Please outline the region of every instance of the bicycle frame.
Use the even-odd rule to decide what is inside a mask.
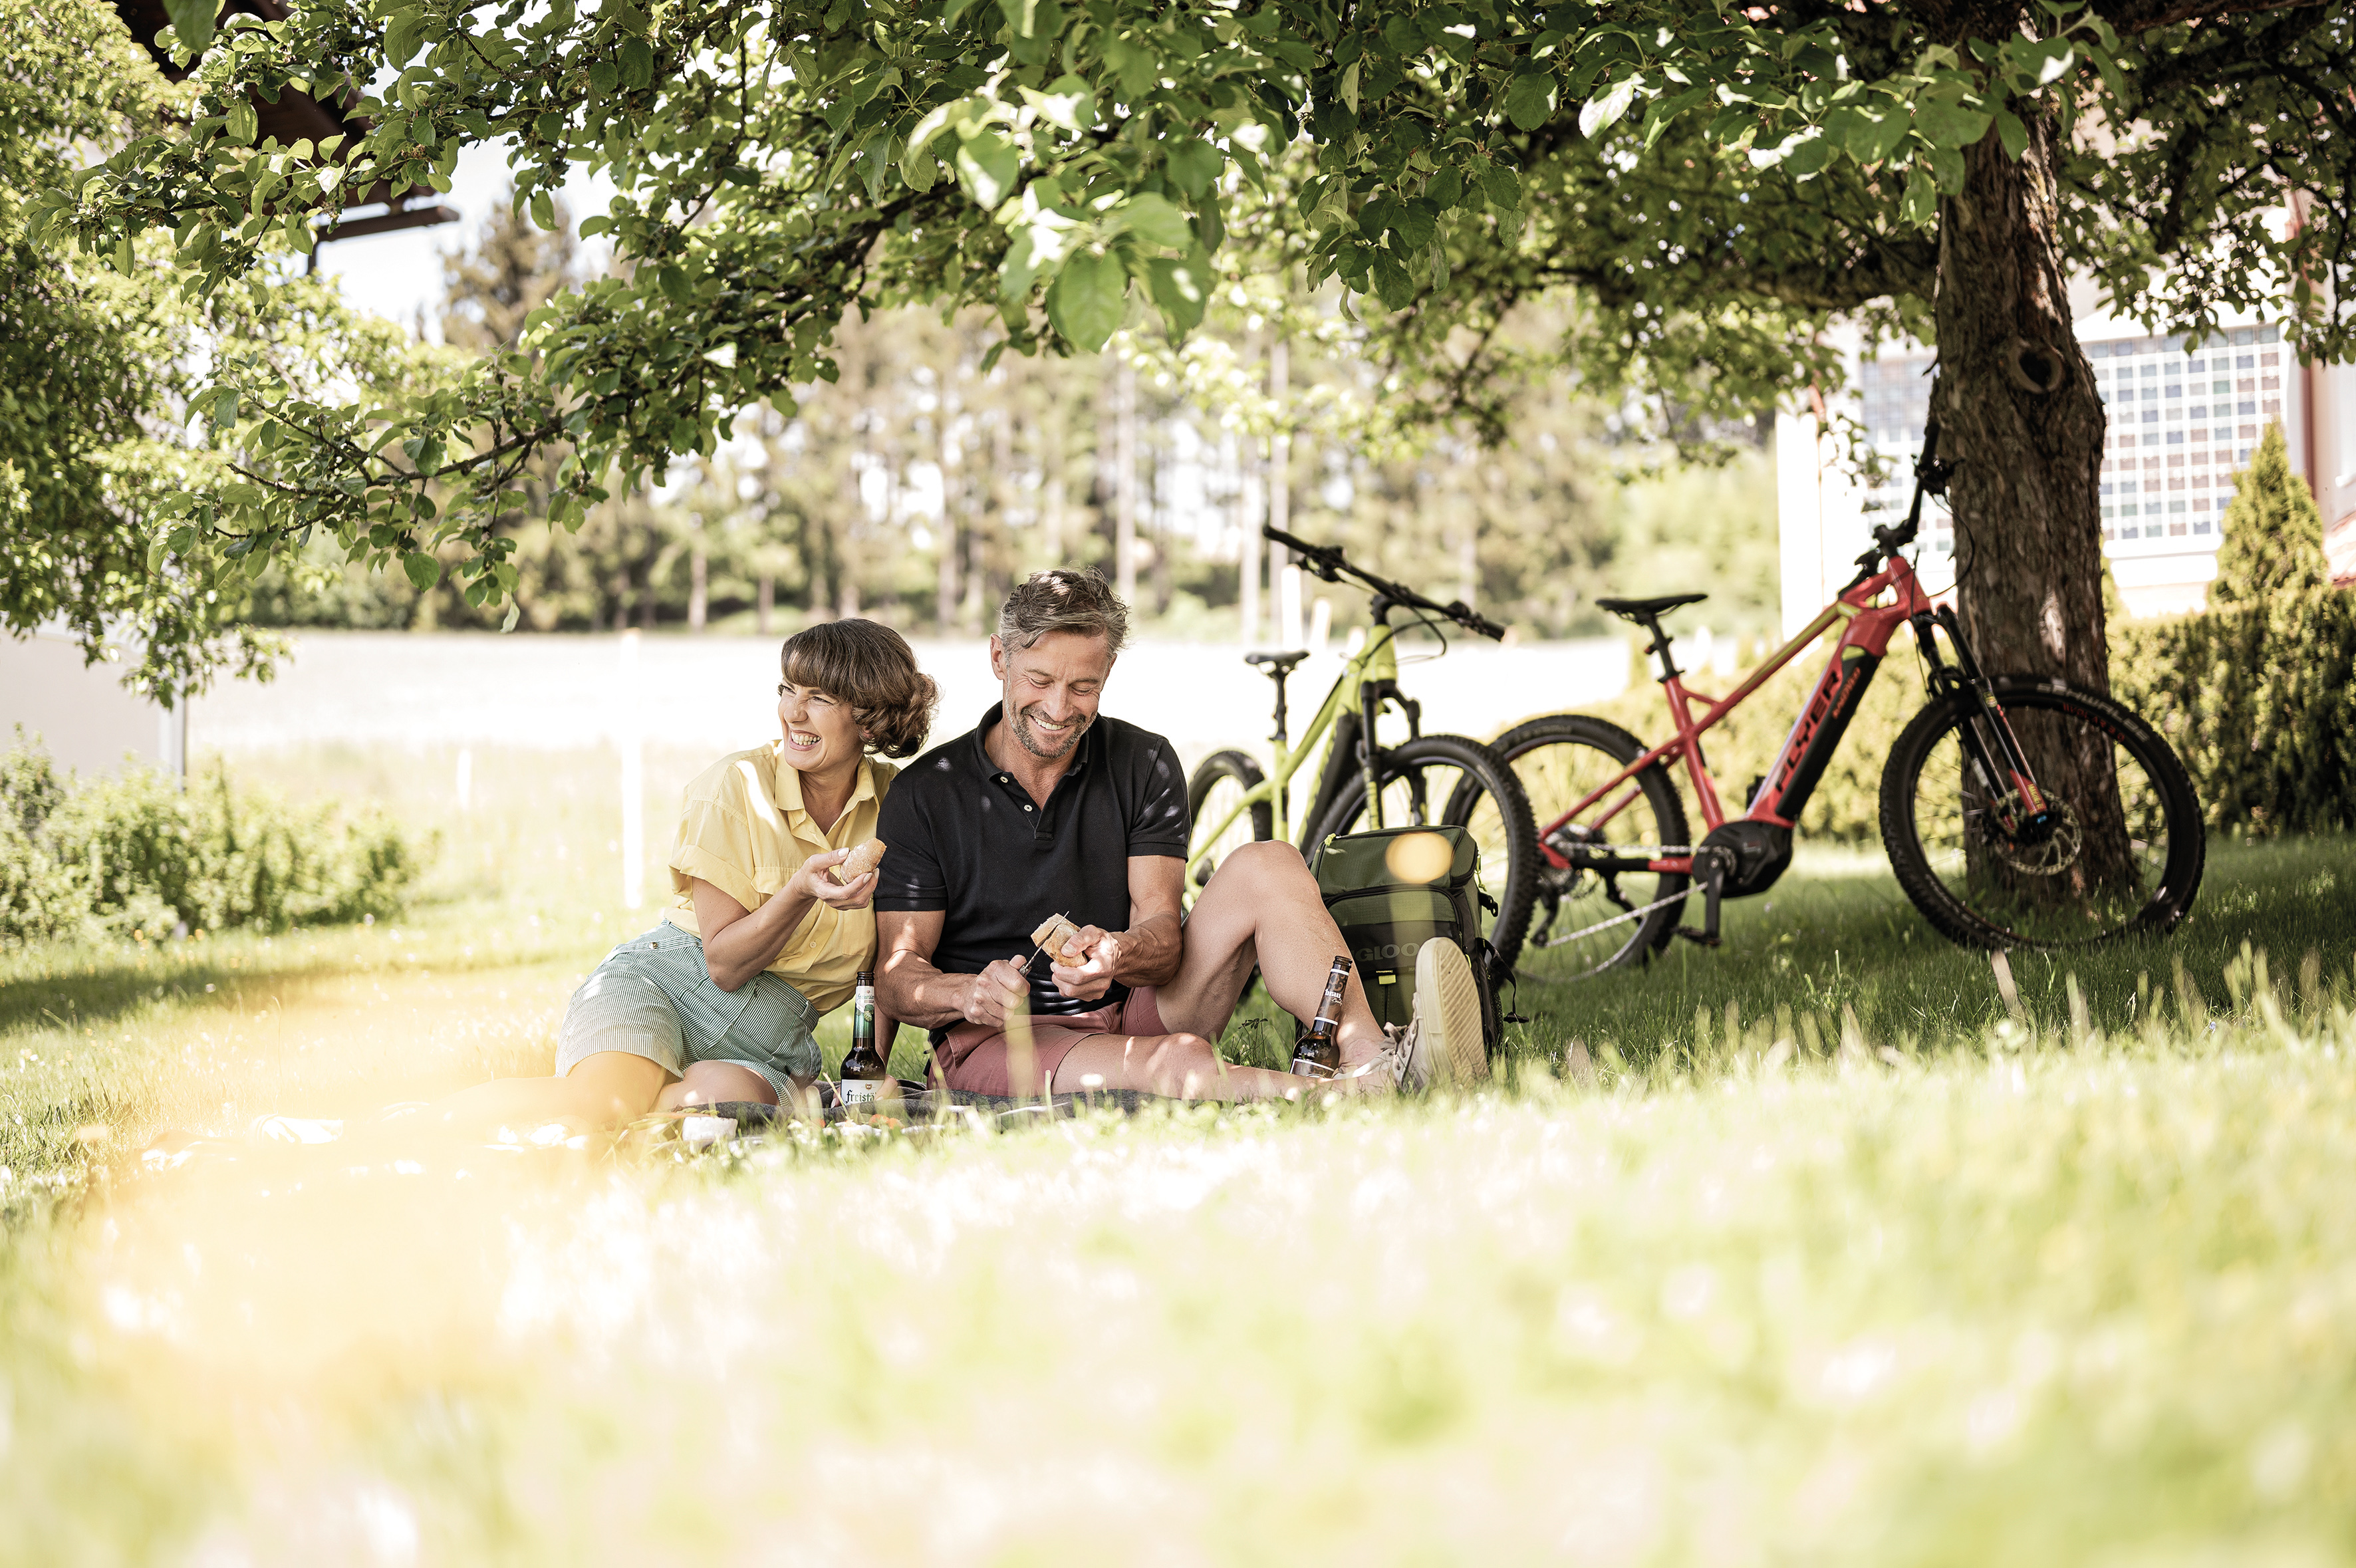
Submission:
[[[1303,814],[1302,832],[1311,831],[1338,790],[1358,733],[1363,729],[1367,742],[1363,770],[1367,777],[1371,805],[1379,826],[1380,798],[1374,786],[1376,768],[1375,722],[1386,703],[1398,702],[1408,717],[1411,730],[1419,730],[1419,706],[1398,692],[1396,629],[1378,620],[1360,650],[1345,660],[1343,671],[1309,723],[1297,747],[1288,740],[1283,687],[1279,683],[1270,772],[1207,832],[1199,822],[1193,839],[1196,844],[1214,844],[1249,810],[1265,802],[1271,810],[1273,838],[1282,843],[1294,837],[1288,817],[1291,781],[1322,739],[1328,742],[1317,795]]]
[[[1785,830],[1792,829],[1817,783],[1899,627],[1913,622],[1927,649],[1932,649],[1930,627],[1942,618],[1908,562],[1894,554],[1883,568],[1841,593],[1797,635],[1759,665],[1728,696],[1713,699],[1689,689],[1664,649],[1665,687],[1676,736],[1651,748],[1551,822],[1540,824],[1540,846],[1548,865],[1560,869],[1572,864],[1554,842],[1567,823],[1600,829],[1637,798],[1636,775],[1653,764],[1683,761],[1707,830],[1717,830],[1728,820],[1700,739],[1837,623],[1844,623],[1833,655],[1741,818]],[[1624,868],[1692,874],[1694,845],[1661,845],[1643,860],[1628,859]],[[1625,790],[1598,817],[1583,814],[1623,786]],[[1888,605],[1873,602],[1886,594],[1895,596]]]

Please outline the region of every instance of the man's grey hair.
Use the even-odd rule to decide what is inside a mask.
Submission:
[[[997,634],[1004,649],[1017,651],[1028,649],[1050,633],[1069,632],[1106,638],[1109,651],[1117,655],[1126,644],[1129,609],[1100,573],[1051,570],[1035,573],[1012,589],[1001,607]]]

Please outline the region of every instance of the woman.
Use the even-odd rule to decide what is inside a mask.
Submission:
[[[873,964],[873,870],[841,886],[827,873],[873,834],[878,810],[896,769],[877,757],[905,758],[921,746],[938,693],[898,633],[867,619],[816,625],[787,640],[781,651],[777,741],[723,757],[688,786],[669,861],[675,900],[659,926],[616,947],[572,998],[560,1030],[555,1078],[492,1080],[453,1097],[437,1108],[444,1122],[467,1126],[567,1124],[578,1130],[620,1125],[648,1111],[735,1101],[772,1103],[820,1071],[815,1023],[851,996],[856,972]]]

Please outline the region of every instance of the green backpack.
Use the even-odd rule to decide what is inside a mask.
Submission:
[[[1484,1043],[1493,1054],[1502,1043],[1502,1021],[1494,993],[1491,946],[1481,934],[1478,846],[1468,831],[1452,825],[1396,828],[1324,838],[1310,862],[1323,900],[1343,934],[1378,1023],[1404,1026],[1412,1015],[1416,955],[1426,940],[1451,940],[1466,952],[1481,999]],[[1446,848],[1428,841],[1437,836]]]

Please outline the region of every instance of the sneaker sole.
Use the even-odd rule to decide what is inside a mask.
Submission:
[[[1418,953],[1416,973],[1416,1007],[1436,1084],[1467,1085],[1486,1080],[1491,1075],[1483,1039],[1478,991],[1467,958],[1451,940],[1435,940],[1425,942]]]

